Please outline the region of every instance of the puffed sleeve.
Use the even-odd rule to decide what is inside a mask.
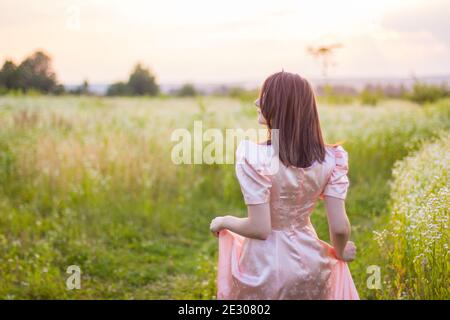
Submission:
[[[322,198],[325,196],[329,196],[345,200],[350,183],[348,176],[348,172],[349,168],[348,163],[348,154],[342,146],[337,146],[333,148],[334,153],[335,165],[331,175],[329,179],[321,196]]]
[[[270,201],[270,189],[272,185],[269,177],[263,173],[261,166],[251,158],[254,158],[247,153],[252,152],[251,148],[245,147],[249,145],[244,142],[240,144],[236,152],[236,164],[235,168],[237,177],[239,182],[244,199],[244,201],[247,205],[251,205],[267,203]]]

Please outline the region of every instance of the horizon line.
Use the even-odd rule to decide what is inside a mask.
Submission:
[[[429,80],[447,78],[450,80],[450,73],[443,73],[439,74],[433,74],[421,75],[413,74],[409,76],[356,76],[348,75],[350,76],[313,77],[306,78],[312,82],[335,81],[377,81],[384,80],[409,81],[413,81],[416,79]],[[221,80],[201,81],[187,80],[167,81],[159,82],[159,85],[172,86],[188,84],[199,85],[221,85],[256,84],[263,81],[257,80],[250,80],[227,80],[219,81]],[[109,85],[121,81],[113,80],[106,82],[104,81],[92,82],[87,77],[86,79],[90,85]],[[79,82],[59,82],[65,86],[69,86],[78,85],[84,81]]]

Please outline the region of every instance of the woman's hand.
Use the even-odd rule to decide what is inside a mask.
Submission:
[[[221,216],[220,216],[213,219],[210,224],[210,230],[213,234],[214,236],[218,237],[219,235],[220,230],[224,229],[224,224],[223,224],[225,217]]]
[[[356,253],[356,247],[353,241],[348,241],[344,249],[344,251],[342,255],[342,260],[348,262],[352,261],[355,259]]]

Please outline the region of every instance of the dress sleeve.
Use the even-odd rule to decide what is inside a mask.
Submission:
[[[348,154],[342,146],[337,146],[333,148],[335,161],[335,166],[333,170],[330,178],[321,196],[322,198],[325,196],[329,196],[341,199],[346,199],[347,192],[350,184],[348,176],[348,172],[349,168],[348,163]]]
[[[253,158],[248,156],[248,152],[252,152],[251,148],[245,148],[249,145],[245,143],[241,143],[236,152],[236,165],[235,167],[236,173],[246,205],[253,205],[267,203],[270,201],[270,189],[272,185],[270,178],[261,171],[263,171],[258,164],[249,159]]]

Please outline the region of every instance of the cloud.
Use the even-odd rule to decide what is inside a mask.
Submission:
[[[401,33],[409,34],[428,33],[440,41],[444,42],[445,44],[450,45],[450,20],[449,16],[450,8],[450,1],[446,0],[431,0],[417,3],[413,6],[392,11],[385,14],[381,21],[381,26],[386,29]]]

